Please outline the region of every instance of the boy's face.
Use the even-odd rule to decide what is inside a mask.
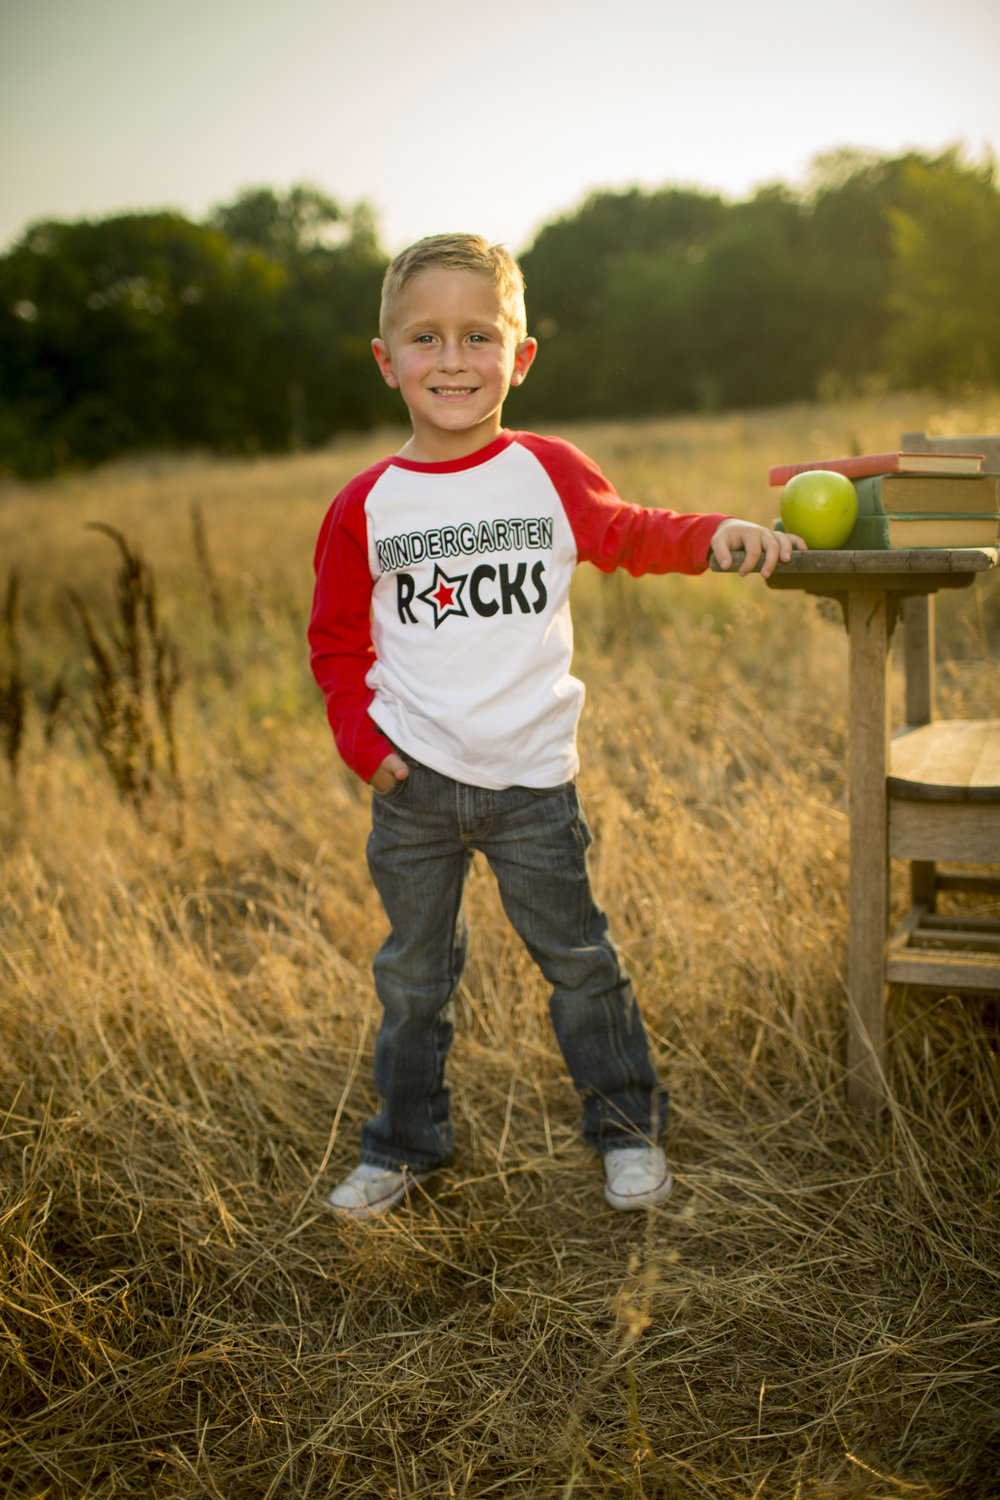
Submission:
[[[406,286],[396,306],[385,339],[373,340],[373,349],[385,381],[401,393],[411,415],[414,435],[402,451],[405,456],[427,462],[443,461],[468,456],[491,441],[500,431],[502,406],[511,385],[521,383],[531,364],[537,347],[534,338],[519,341],[502,314],[497,292],[488,276],[462,270],[430,269],[415,276]]]

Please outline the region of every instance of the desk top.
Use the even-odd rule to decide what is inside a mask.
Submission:
[[[858,588],[889,589],[921,593],[944,587],[961,587],[972,583],[977,575],[1000,567],[1000,548],[910,549],[877,550],[819,550],[794,553],[788,563],[779,563],[767,581],[769,587],[788,587],[843,592]],[[733,567],[726,572],[736,572],[743,557],[743,552],[734,552]],[[710,564],[713,571],[722,572],[713,557]]]

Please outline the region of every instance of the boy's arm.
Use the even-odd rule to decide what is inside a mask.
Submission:
[[[579,561],[588,561],[607,573],[621,566],[633,574],[676,572],[695,574],[705,571],[712,553],[724,571],[732,565],[732,549],[743,548],[747,554],[739,570],[741,576],[752,571],[763,555],[762,576],[768,577],[779,559],[787,562],[793,550],[806,548],[803,539],[717,513],[680,513],[664,509],[643,508],[623,501],[592,459],[562,440],[521,434],[521,439],[538,457],[558,490],[575,537]]]
[[[727,517],[721,513],[685,514],[663,509],[649,509],[624,502],[595,463],[578,449],[560,439],[518,433],[519,438],[541,462],[557,490],[574,535],[579,561],[587,561],[606,573],[622,567],[632,574],[679,572],[693,575],[707,570],[711,540]]]
[[[394,755],[393,747],[367,714],[374,693],[365,680],[375,660],[371,637],[370,618],[372,583],[367,554],[367,538],[363,500],[353,503],[349,487],[335,502],[322,525],[315,556],[316,585],[309,627],[310,663],[325,700],[329,720],[340,756],[363,780],[370,781],[386,759]]]

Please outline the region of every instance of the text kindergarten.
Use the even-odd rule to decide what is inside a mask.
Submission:
[[[547,601],[543,562],[537,561],[529,573],[534,597],[527,596],[527,564],[521,561],[512,573],[504,562],[497,568],[483,563],[468,574],[450,575],[437,566],[438,560],[520,550],[552,550],[553,524],[551,517],[533,518],[507,518],[429,529],[375,540],[376,557],[381,571],[397,574],[397,612],[401,622],[417,624],[413,603],[419,599],[432,609],[435,630],[447,618],[468,615],[468,604],[477,615],[541,612]],[[435,560],[434,579],[429,587],[417,594],[414,578],[406,570],[427,560]]]
[[[551,517],[497,519],[492,522],[482,521],[476,525],[470,523],[412,532],[374,541],[379,569],[384,573],[410,567],[429,559],[442,559],[516,550],[526,547],[536,550],[552,550],[553,524]]]

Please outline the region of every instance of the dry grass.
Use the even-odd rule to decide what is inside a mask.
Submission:
[[[843,630],[800,596],[770,596],[758,581],[578,579],[579,668],[588,681],[582,786],[595,832],[594,875],[635,978],[673,1100],[668,1142],[678,1187],[665,1208],[634,1218],[604,1208],[598,1167],[578,1140],[576,1102],[550,1034],[543,985],[506,927],[487,876],[476,874],[470,894],[473,940],[452,1067],[456,1160],[412,1207],[375,1226],[339,1226],[321,1211],[322,1193],[355,1159],[358,1126],[372,1103],[369,1069],[376,1014],[368,967],[383,921],[364,869],[366,795],[334,761],[301,648],[312,542],[331,488],[367,455],[351,449],[283,463],[126,468],[0,497],[0,543],[23,579],[22,656],[40,702],[60,668],[74,689],[45,741],[45,713],[31,700],[17,784],[8,777],[2,816],[0,1198],[0,1489],[19,1500],[137,1497],[621,1500],[985,1500],[1000,1493],[998,1012],[990,1002],[895,993],[889,1107],[877,1127],[846,1109],[844,1078],[845,863]],[[763,474],[772,458],[889,445],[908,426],[997,426],[996,403],[953,414],[916,398],[576,433],[630,494],[671,504],[769,514]],[[83,521],[115,525],[151,560],[185,674],[176,707],[184,806],[167,783],[136,812],[121,803],[81,725],[86,684],[63,591],[70,582],[106,619],[113,559]],[[964,597],[941,603],[953,669],[942,674],[943,708],[1000,711],[993,606]],[[198,502],[225,617],[212,613],[189,522]]]

